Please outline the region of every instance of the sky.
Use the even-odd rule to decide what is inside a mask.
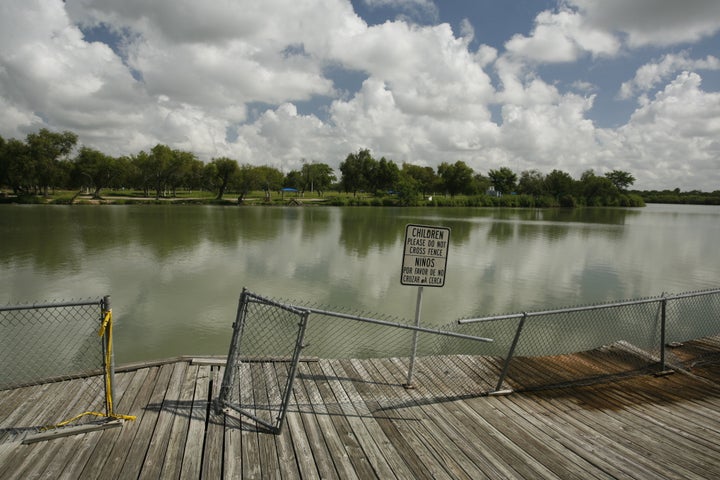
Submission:
[[[42,128],[78,133],[79,143],[113,156],[132,155],[160,144],[195,153],[203,161],[229,156],[241,164],[270,165],[286,173],[310,162],[324,162],[336,169],[349,154],[368,148],[376,159],[434,167],[443,162],[463,161],[480,174],[506,166],[516,172],[534,169],[546,174],[557,168],[577,178],[590,168],[599,175],[618,169],[632,173],[636,189],[720,190],[720,3],[716,0],[402,0],[46,0],[3,0],[0,4],[0,136],[20,139]]]

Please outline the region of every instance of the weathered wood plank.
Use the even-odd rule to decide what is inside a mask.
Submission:
[[[315,378],[315,385],[325,406],[327,413],[330,417],[340,440],[357,476],[364,479],[378,477],[369,461],[365,456],[359,440],[356,435],[349,421],[349,417],[345,412],[326,374],[320,366],[320,363],[310,363],[309,367],[312,374]]]
[[[182,465],[180,473],[180,479],[196,479],[200,477],[202,462],[202,458],[205,436],[206,417],[208,406],[208,396],[211,366],[199,366],[195,384],[195,388],[191,403],[189,412],[190,418],[188,429],[187,438],[182,458]]]
[[[486,443],[487,447],[493,450],[495,454],[501,458],[524,478],[552,478],[556,475],[540,463],[512,441],[503,431],[496,428],[492,425],[484,415],[479,415],[471,411],[474,420],[473,424],[483,429],[488,436]],[[391,361],[397,362],[396,358]]]
[[[121,479],[137,479],[147,456],[148,448],[152,441],[160,412],[160,406],[167,393],[174,366],[169,364],[158,367],[159,371],[154,382],[154,386],[147,404],[142,407],[143,414],[133,422],[136,432],[121,470],[116,478]]]
[[[193,402],[198,376],[200,371],[200,367],[196,365],[189,365],[185,371],[185,374],[179,394],[176,399],[169,398],[164,403],[164,407],[175,414],[173,421],[167,450],[162,465],[161,478],[179,478],[182,466],[182,461],[187,441]]]
[[[84,463],[80,464],[76,463],[69,465],[70,469],[67,474],[77,472],[76,478],[98,478],[103,467],[110,456],[121,433],[120,431],[109,430],[103,433],[94,445],[94,447]],[[143,386],[147,384],[147,380],[151,371],[148,369],[125,374],[130,381],[129,385],[116,405],[120,412],[129,412],[134,406],[139,392]],[[79,466],[83,468],[79,471],[76,470]],[[124,424],[123,429],[128,426]]]
[[[547,434],[545,430],[536,428],[535,424],[523,416],[514,415],[514,411],[511,408],[511,402],[507,402],[504,398],[486,398],[483,403],[495,408],[496,415],[486,415],[485,418],[496,428],[503,431],[516,444],[523,445],[523,449],[541,463],[563,478],[576,478],[580,479],[599,478],[607,478],[606,475],[598,474],[591,465],[571,455],[567,455],[567,451],[563,445]],[[446,369],[456,371],[456,378],[461,378],[466,374],[465,363],[458,359],[449,359]],[[467,402],[473,405],[479,405],[479,401]],[[469,375],[466,381],[471,381]]]
[[[51,388],[44,391],[44,395],[38,398],[38,405],[31,409],[29,415],[18,420],[30,426],[39,419],[48,420],[52,418],[55,423],[67,419],[63,417],[70,408],[74,408],[77,397],[77,391],[73,389],[70,380],[53,384]],[[20,477],[30,477],[41,472],[50,464],[61,470],[62,466],[56,464],[66,462],[65,457],[58,457],[58,452],[62,451],[63,443],[59,442],[53,442],[49,445],[31,450],[40,453],[30,456],[22,455],[15,459],[13,468]],[[25,438],[28,433],[36,434],[38,431],[34,428],[28,428],[20,434],[18,438]],[[34,423],[38,427],[43,424]],[[78,385],[81,390],[83,385]]]
[[[205,441],[201,474],[201,478],[217,479],[222,477],[223,441],[224,428],[225,428],[223,415],[216,412],[211,404],[206,419],[207,425],[205,436]],[[220,389],[222,376],[224,369],[216,365],[209,364],[211,369],[210,376],[211,383],[210,396],[211,402],[218,397]]]
[[[324,360],[300,364],[282,434],[275,436],[255,427],[255,422],[231,409],[229,415],[214,415],[208,402],[218,394],[223,368],[215,361],[190,366],[190,359],[159,363],[117,373],[115,403],[117,412],[138,415],[138,420],[115,430],[86,433],[30,445],[19,444],[23,431],[11,433],[12,426],[28,426],[50,407],[56,417],[76,412],[85,399],[83,381],[23,387],[22,392],[0,392],[0,426],[0,478],[180,478],[266,478],[560,478],[649,480],[654,478],[699,479],[720,477],[720,418],[720,369],[710,363],[660,378],[651,375],[615,376],[614,381],[539,390],[528,389],[542,375],[542,380],[563,381],[595,376],[600,372],[646,363],[632,352],[610,350],[543,358],[520,358],[507,383],[526,390],[502,397],[484,395],[494,388],[503,359],[463,355],[421,357],[416,365],[414,391],[401,388],[407,374],[407,358],[364,360]],[[231,392],[231,400],[270,421],[277,415],[290,364],[265,360],[245,365],[240,385]],[[720,342],[708,343],[717,353],[704,351],[699,354],[720,358]],[[33,404],[19,399],[37,398]]]
[[[297,401],[293,402],[292,389],[285,421],[286,426],[281,425],[281,433],[274,436],[280,470],[283,478],[314,478],[318,476],[316,467],[313,460],[312,451],[303,429],[299,427],[300,423],[299,414],[292,410],[297,409]],[[267,365],[266,374],[266,382],[273,385],[273,389],[281,402],[285,393],[285,388],[289,388],[287,382],[290,365],[286,362],[275,362]],[[296,443],[294,449],[291,434]]]
[[[380,410],[372,395],[360,395],[358,387],[362,388],[370,382],[376,381],[370,378],[363,379],[351,365],[346,369],[341,361],[336,360],[329,362],[337,377],[343,379],[342,383],[350,403],[355,406],[355,410],[362,419],[369,419],[365,422],[368,433],[375,442],[379,452],[396,478],[411,478],[415,476],[407,464],[402,451],[397,449],[392,437],[396,432],[392,429],[382,428],[389,420],[386,414]]]
[[[653,458],[657,464],[667,472],[669,476],[675,475],[689,479],[695,478],[699,479],[707,477],[708,472],[703,467],[708,461],[713,462],[718,452],[700,448],[693,442],[687,442],[677,436],[670,445],[658,434],[660,429],[646,422],[641,418],[637,416],[637,407],[630,406],[627,410],[633,414],[624,416],[625,410],[609,415],[606,410],[590,409],[578,409],[576,413],[582,420],[594,426],[594,429],[603,434],[616,439],[620,443],[648,458]],[[671,458],[670,453],[682,449],[683,455],[676,458]],[[623,414],[623,420],[618,420],[618,413]]]
[[[269,423],[275,424],[279,413],[280,402],[276,394],[273,393],[273,383],[275,386],[274,390],[277,390],[277,384],[275,379],[268,381],[269,369],[265,363],[256,363],[254,366],[253,379],[255,387],[254,394],[257,415]],[[274,435],[264,428],[259,431],[257,436],[259,448],[262,475],[267,478],[281,478],[280,468]]]
[[[591,438],[590,448],[603,451],[603,455],[622,465],[630,471],[633,478],[643,479],[666,478],[662,470],[651,460],[644,457],[631,449],[620,443],[615,438],[604,435],[593,426],[584,423],[576,417],[575,412],[578,408],[569,409],[562,403],[546,395],[535,395],[534,400],[538,403],[537,408],[544,407],[568,428],[572,429],[578,439]]]
[[[485,449],[478,449],[476,445],[482,445],[482,439],[475,436],[465,428],[464,423],[467,419],[456,420],[454,401],[427,397],[416,389],[407,392],[405,396],[391,399],[388,403],[398,405],[394,408],[400,412],[407,410],[409,414],[419,409],[424,410],[426,421],[432,423],[434,427],[443,432],[448,442],[454,443],[447,448],[458,449],[473,465],[469,465],[460,455],[455,458],[463,463],[463,469],[474,478],[513,478],[513,473],[496,466],[500,463],[496,458],[488,457]],[[381,372],[391,375],[391,371],[383,367],[384,361],[362,362],[353,361],[360,368],[377,368],[378,374],[388,382],[393,382],[402,379],[389,376],[383,377]],[[401,385],[388,383],[387,387],[399,392]],[[428,462],[418,462],[417,468],[432,471],[424,465]],[[401,373],[398,369],[395,373]]]
[[[327,402],[331,400],[323,397],[319,383],[324,380],[316,378],[308,363],[300,363],[299,368],[299,376],[300,382],[306,393],[312,412],[312,418],[316,421],[325,441],[325,445],[330,456],[328,459],[333,465],[338,474],[339,478],[355,480],[359,478],[358,473],[351,461],[349,453],[346,448],[344,440],[336,426]],[[322,455],[324,451],[319,452],[316,450],[314,454],[316,457]],[[320,461],[316,461],[320,472]],[[331,470],[327,466],[325,470]]]
[[[278,441],[289,444],[278,448],[285,451],[289,454],[293,453],[297,457],[304,457],[307,461],[298,464],[298,474],[305,478],[313,478],[317,476],[324,479],[335,479],[339,478],[333,462],[331,454],[323,434],[323,430],[318,421],[306,389],[305,382],[306,377],[302,372],[302,362],[298,367],[298,373],[294,384],[293,393],[294,400],[291,404],[287,419],[287,429]],[[276,368],[284,370],[286,375],[288,374],[289,364],[276,364]],[[307,463],[312,462],[312,469]]]
[[[382,446],[389,447],[389,443],[381,428],[377,424],[374,418],[369,413],[365,404],[359,398],[357,404],[351,400],[352,391],[351,384],[337,376],[330,361],[322,361],[320,365],[327,378],[341,409],[346,416],[356,438],[362,449],[362,457],[368,462],[378,478],[393,478],[392,470],[382,450]],[[391,451],[387,454],[396,454]]]
[[[533,464],[531,457],[523,458],[524,452],[518,453],[511,439],[502,431],[496,428],[487,418],[489,412],[475,413],[463,402],[457,402],[444,398],[437,393],[452,389],[453,385],[444,383],[449,376],[451,365],[443,364],[438,377],[438,369],[426,361],[422,368],[419,372],[423,382],[419,396],[426,387],[429,397],[425,399],[419,398],[422,403],[430,405],[442,400],[439,413],[441,417],[438,422],[445,422],[450,426],[467,430],[464,426],[468,424],[478,425],[480,431],[464,434],[465,439],[471,439],[474,433],[474,442],[485,445],[486,454],[494,455],[493,467],[504,470],[501,476],[505,478],[518,478],[518,472],[523,476],[527,475],[522,469],[530,469]],[[495,472],[485,473],[490,478],[494,478]],[[490,466],[486,461],[479,463],[486,468]],[[498,441],[498,444],[488,440],[488,436]],[[542,476],[541,473],[535,472],[533,476]],[[515,466],[517,462],[522,462],[522,466]],[[455,378],[451,381],[455,382],[459,379]]]
[[[518,415],[535,424],[540,430],[563,446],[568,457],[576,458],[575,463],[585,462],[595,468],[595,475],[599,477],[605,475],[615,479],[630,479],[634,478],[617,458],[609,449],[605,450],[594,444],[594,437],[577,430],[566,422],[560,415],[556,415],[537,408],[533,401],[522,395],[512,395],[507,398],[509,407],[514,409]]]
[[[369,362],[351,362],[347,365],[346,372],[350,375],[360,371],[359,377],[368,379],[363,383],[356,384],[358,391],[362,391],[364,397],[374,399],[371,409],[405,464],[404,468],[394,467],[399,476],[405,478],[442,478],[453,475],[457,478],[468,478],[467,473],[454,468],[457,458],[449,462],[438,459],[443,457],[437,450],[437,444],[447,441],[447,438],[437,438],[429,441],[428,427],[433,423],[424,410],[412,408],[414,402],[411,394],[400,384],[391,382]]]
[[[409,428],[409,423],[419,421],[416,417],[409,418],[394,408],[388,406],[396,397],[394,392],[388,392],[393,386],[383,385],[386,381],[369,365],[367,369],[361,362],[341,361],[346,376],[354,379],[356,389],[365,399],[370,412],[375,418],[403,462],[404,466],[393,466],[393,471],[419,479],[432,477],[431,469],[424,468],[421,455],[429,455],[426,447]],[[402,389],[401,385],[393,385],[398,389]]]
[[[179,414],[174,410],[179,397],[188,366],[188,362],[176,362],[172,367],[172,373],[163,398],[155,400],[162,402],[148,405],[148,408],[158,408],[158,419],[147,449],[138,478],[142,480],[160,479],[164,460],[169,444],[174,419]]]
[[[241,474],[242,478],[251,479],[261,478],[262,470],[260,449],[258,428],[255,422],[249,419],[245,416],[240,416],[242,428],[241,445],[242,460],[241,464],[242,468]],[[256,375],[255,371],[257,367],[249,363],[242,363],[239,369],[239,389],[240,405],[250,413],[254,415],[256,412],[254,408],[256,401],[254,395],[255,391],[254,384]]]
[[[130,409],[129,415],[135,415],[137,420],[127,423],[120,431],[114,442],[112,449],[109,453],[108,458],[99,474],[100,478],[117,478],[126,461],[134,462],[143,460],[134,458],[128,459],[128,455],[141,424],[145,412],[145,408],[155,388],[155,383],[159,373],[159,367],[154,367],[148,371],[147,378],[139,390]]]
[[[231,414],[224,414],[224,430],[223,477],[226,479],[236,479],[241,478],[242,471],[241,462],[242,455],[241,448],[241,421],[234,411],[230,410]],[[234,404],[239,404],[239,388],[230,389],[227,400]]]
[[[62,465],[56,461],[49,464],[47,469],[41,475],[47,478],[76,478],[81,470],[92,454],[96,445],[103,437],[98,433],[91,433],[67,440],[63,440],[64,447],[69,454],[59,454],[57,458],[65,458],[67,461]],[[131,382],[132,376],[124,376],[116,377],[114,389],[116,393],[113,398],[117,404],[124,405],[120,395],[127,389]],[[123,420],[123,426],[127,423]]]

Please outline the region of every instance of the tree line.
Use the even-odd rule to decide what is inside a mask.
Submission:
[[[342,191],[356,198],[359,193],[376,197],[390,197],[388,204],[412,205],[425,204],[438,195],[448,199],[464,198],[483,198],[486,202],[470,201],[469,205],[494,204],[517,206],[594,206],[611,205],[634,206],[643,204],[641,197],[627,191],[636,179],[629,173],[616,169],[601,176],[588,169],[578,180],[558,169],[545,174],[537,170],[525,170],[518,175],[507,167],[489,170],[486,176],[476,172],[463,161],[441,163],[437,168],[404,163],[400,166],[385,157],[376,160],[367,148],[351,153],[339,164],[340,180],[328,164],[304,161],[300,169],[284,173],[275,167],[240,164],[235,160],[227,157],[214,158],[208,163],[201,162],[194,153],[159,144],[149,150],[128,156],[114,157],[87,146],[77,147],[78,136],[70,131],[55,132],[44,129],[26,136],[25,140],[0,138],[0,185],[11,190],[16,196],[47,195],[52,189],[75,190],[90,189],[95,198],[100,198],[102,190],[123,188],[141,191],[148,197],[174,197],[179,189],[212,191],[218,200],[227,194],[237,195],[240,202],[252,191],[263,191],[269,200],[270,192],[287,189],[318,192],[321,197],[328,190]]]
[[[320,191],[327,190],[335,180],[333,169],[325,164],[307,163],[299,170],[284,174],[276,168],[267,166],[240,165],[236,160],[226,157],[218,157],[205,164],[194,153],[159,144],[148,151],[141,151],[135,155],[114,157],[92,148],[81,146],[73,157],[78,138],[76,134],[67,131],[59,133],[43,129],[36,133],[29,134],[24,141],[15,139],[6,140],[0,137],[0,186],[8,188],[16,195],[48,195],[51,189],[91,189],[95,198],[100,198],[101,190],[126,188],[142,191],[145,196],[164,197],[175,197],[179,189],[212,191],[219,200],[227,193],[239,194],[240,201],[251,191],[279,191],[283,188],[292,188],[300,191],[311,190]]]
[[[628,192],[628,188],[636,181],[633,175],[622,170],[614,170],[602,176],[596,175],[593,170],[586,170],[577,181],[567,173],[556,169],[546,175],[535,169],[523,171],[519,176],[509,168],[490,169],[486,176],[476,172],[463,161],[441,163],[436,169],[404,163],[399,167],[391,160],[373,158],[369,150],[365,149],[348,155],[338,168],[342,174],[340,186],[344,191],[356,195],[360,191],[374,194],[389,193],[397,195],[401,204],[414,205],[437,194],[451,197],[462,196],[466,198],[464,205],[494,205],[546,207],[555,206],[573,207],[581,205],[592,206],[643,206],[643,200],[636,194]],[[507,200],[484,201],[467,201],[467,197],[481,197]]]

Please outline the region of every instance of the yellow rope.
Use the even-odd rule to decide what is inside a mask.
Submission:
[[[88,411],[80,414],[72,418],[51,426],[45,426],[40,430],[46,430],[61,427],[73,422],[78,419],[84,416],[91,415],[110,418],[128,420],[132,421],[136,419],[136,416],[129,415],[115,414],[113,407],[111,375],[112,347],[112,310],[107,310],[105,314],[98,336],[103,337],[107,332],[107,348],[105,354],[105,386],[106,402],[108,413]]]

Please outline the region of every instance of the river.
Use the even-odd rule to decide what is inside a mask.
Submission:
[[[450,228],[445,285],[441,288],[424,288],[422,324],[442,326],[459,318],[554,308],[714,288],[720,284],[720,206],[652,205],[638,209],[607,208],[564,210],[448,208],[158,206],[42,206],[0,205],[0,305],[93,298],[111,294],[115,325],[115,355],[119,363],[188,354],[226,354],[239,295],[243,287],[264,296],[305,303],[309,302],[328,310],[339,309],[406,320],[414,317],[417,287],[400,284],[405,228],[408,223]]]

